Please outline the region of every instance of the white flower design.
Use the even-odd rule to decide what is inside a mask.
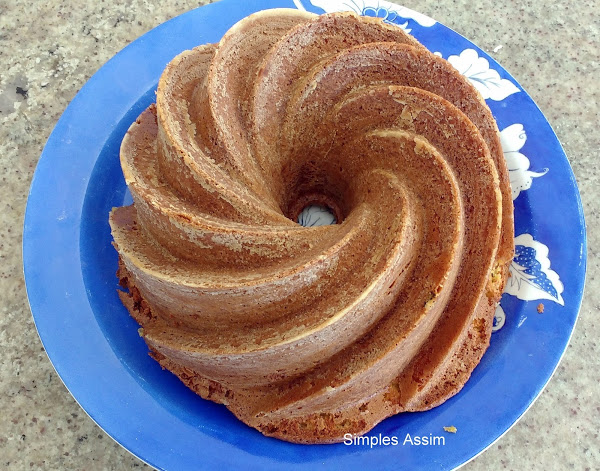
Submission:
[[[533,239],[532,235],[524,233],[515,238],[515,256],[509,268],[510,274],[505,287],[505,293],[513,295],[519,299],[527,301],[544,299],[551,300],[564,306],[564,301],[561,295],[564,291],[564,287],[557,273],[550,268],[549,251],[547,246]]]
[[[493,321],[492,332],[496,332],[502,328],[504,326],[506,317],[505,313],[503,309],[499,303],[497,307],[498,308],[496,308]]]
[[[510,95],[520,91],[514,83],[506,79],[502,79],[497,71],[491,68],[487,59],[483,57],[479,57],[477,53],[474,49],[466,49],[458,55],[451,55],[448,60],[460,73],[469,79],[469,80],[481,94],[484,99],[490,99],[496,101],[501,101]]]
[[[429,17],[411,9],[382,0],[371,1],[367,0],[309,0],[313,6],[323,9],[327,13],[343,11],[351,11],[364,16],[372,16],[381,18],[386,22],[395,24],[410,32],[407,28],[408,22],[400,23],[395,19],[398,17],[415,20],[419,25],[426,27],[431,27],[437,22]],[[293,0],[296,7],[301,10],[306,10],[302,3],[302,0]]]
[[[509,126],[500,132],[500,139],[502,147],[507,164],[512,192],[512,199],[515,200],[519,195],[521,191],[528,190],[531,186],[534,178],[540,177],[546,174],[548,170],[547,168],[540,172],[529,171],[530,161],[526,156],[519,152],[526,142],[527,136],[522,124],[517,123]]]

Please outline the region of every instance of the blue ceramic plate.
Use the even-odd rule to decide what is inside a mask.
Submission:
[[[545,117],[517,82],[486,54],[464,38],[431,19],[410,10],[381,1],[343,0],[262,0],[253,2],[225,0],[183,14],[144,35],[115,56],[89,80],[65,111],[47,142],[33,179],[25,218],[23,252],[28,296],[39,334],[56,370],[76,400],[98,425],[139,458],[159,469],[177,470],[241,466],[245,469],[398,469],[454,469],[478,454],[510,428],[538,396],[555,369],[570,338],[582,298],[586,259],[585,228],[578,191],[569,163]],[[497,119],[510,171],[515,209],[516,253],[506,291],[496,314],[494,332],[489,350],[463,390],[441,406],[425,413],[402,414],[383,421],[369,435],[395,437],[398,445],[295,445],[262,436],[236,419],[226,408],[198,398],[148,356],[146,345],[138,335],[138,327],[117,298],[117,254],[112,247],[108,219],[110,208],[130,202],[117,156],[121,139],[138,114],[154,100],[154,91],[163,68],[177,53],[203,43],[217,42],[231,25],[256,10],[279,7],[300,8],[315,12],[352,9],[365,15],[378,16],[405,29],[467,76],[482,93]],[[417,446],[413,437],[444,437],[444,444]],[[456,426],[456,434],[445,433],[443,426]],[[543,314],[536,311],[539,304],[544,304]],[[405,441],[408,433],[413,439],[413,445]]]

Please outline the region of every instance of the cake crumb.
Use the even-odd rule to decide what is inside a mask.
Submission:
[[[457,428],[454,426],[447,426],[449,427],[444,426],[443,429],[447,432],[451,433],[455,433],[457,432]]]
[[[540,313],[540,314],[544,312],[544,304],[540,303],[541,304],[538,304],[537,308],[537,312]]]

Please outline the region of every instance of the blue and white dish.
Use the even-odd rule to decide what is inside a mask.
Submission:
[[[571,336],[581,303],[586,267],[586,234],[579,194],[569,163],[552,129],[533,101],[514,79],[488,55],[460,35],[420,13],[379,0],[222,0],[174,18],[134,41],[99,70],[79,92],[59,120],[43,151],[31,185],[24,227],[23,255],[28,296],[38,332],[54,367],[73,396],[96,423],[133,454],[156,468],[172,470],[234,468],[269,470],[356,469],[453,469],[470,460],[506,432],[530,406],[554,372]],[[279,7],[298,8],[318,13],[351,9],[363,15],[377,16],[406,30],[434,52],[447,59],[479,89],[496,117],[510,174],[515,211],[516,254],[504,295],[497,309],[490,348],[461,393],[428,412],[401,414],[387,419],[369,433],[371,444],[297,445],[265,437],[236,419],[225,407],[200,399],[147,355],[147,347],[117,295],[117,254],[111,245],[108,215],[110,209],[130,202],[118,159],[120,140],[141,111],[153,102],[158,79],[166,64],[179,52],[207,42],[217,42],[230,26],[256,10]],[[415,438],[429,438],[430,445],[417,445]],[[306,214],[309,223],[320,215]],[[443,430],[454,425],[456,434]],[[386,436],[397,440],[381,444]]]

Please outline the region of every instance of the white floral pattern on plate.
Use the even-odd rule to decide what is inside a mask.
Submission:
[[[491,68],[489,62],[486,58],[479,56],[476,50],[472,49],[465,49],[458,55],[450,55],[447,60],[463,75],[469,79],[469,80],[481,94],[484,99],[490,99],[494,101],[500,101],[515,93],[520,92],[519,88],[512,82],[507,79],[502,79],[497,71]],[[438,52],[436,55],[442,57],[442,54]]]
[[[508,168],[513,200],[517,198],[522,191],[528,190],[531,186],[534,178],[540,177],[544,175],[548,172],[547,168],[540,172],[529,171],[530,163],[529,159],[523,154],[519,152],[524,145],[527,139],[526,133],[522,124],[517,123],[509,126],[500,132],[500,140]]]
[[[525,301],[540,300],[544,299],[553,301],[564,306],[564,301],[561,295],[565,288],[558,274],[550,268],[551,263],[548,257],[549,251],[547,246],[533,239],[530,234],[522,234],[515,238],[515,257],[510,266],[510,276],[507,281],[505,292]]]
[[[415,20],[420,26],[427,27],[431,27],[437,22],[429,17],[406,7],[398,5],[382,0],[373,1],[363,0],[310,0],[310,3],[314,6],[322,9],[327,13],[342,11],[352,11],[361,15],[382,18],[385,22],[398,25],[408,32],[412,31],[408,27],[408,21],[401,22],[404,20]],[[298,9],[305,10],[301,0],[294,0],[294,4]]]
[[[493,321],[492,332],[495,332],[499,330],[504,326],[506,317],[505,313],[501,305],[499,304],[496,309]]]

